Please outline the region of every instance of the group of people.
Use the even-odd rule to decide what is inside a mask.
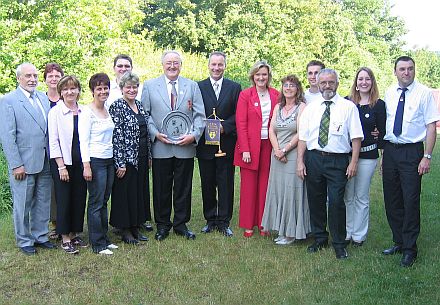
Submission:
[[[86,106],[78,104],[82,86],[74,75],[66,75],[57,63],[46,65],[44,76],[48,89],[46,94],[36,90],[38,74],[34,65],[25,62],[17,68],[18,89],[2,97],[0,104],[1,141],[9,165],[16,241],[22,252],[29,255],[37,253],[35,247],[55,248],[48,238],[49,218],[55,227],[54,236],[61,236],[61,249],[73,255],[88,244],[81,238],[88,191],[87,219],[89,239],[93,252],[110,255],[118,247],[107,238],[108,223],[115,227],[123,242],[133,244],[148,240],[139,229],[152,230],[148,171],[152,169],[154,219],[156,226],[155,240],[165,240],[171,231],[188,239],[195,239],[196,235],[186,226],[190,219],[194,157],[198,158],[205,225],[200,231],[206,234],[216,231],[230,238],[234,234],[230,226],[233,211],[235,166],[240,167],[240,199],[239,226],[247,238],[253,236],[255,226],[263,237],[276,232],[275,245],[288,245],[312,235],[314,242],[306,249],[312,253],[328,246],[329,234],[338,260],[348,257],[347,247],[350,242],[356,247],[362,246],[368,234],[370,183],[378,163],[382,171],[385,207],[395,244],[382,252],[386,255],[403,253],[401,265],[407,267],[413,264],[417,256],[416,242],[420,229],[420,204],[421,176],[428,173],[436,136],[435,124],[440,118],[431,90],[415,81],[415,61],[407,56],[398,57],[394,69],[398,84],[387,90],[384,100],[380,99],[376,79],[371,69],[363,67],[357,71],[349,95],[344,98],[337,93],[339,79],[336,71],[325,67],[321,61],[313,60],[306,67],[309,86],[305,93],[297,75],[288,75],[282,79],[279,91],[272,86],[272,68],[266,61],[257,61],[249,73],[251,87],[242,91],[239,84],[224,77],[227,64],[226,54],[217,51],[210,54],[208,61],[209,77],[197,83],[181,76],[182,58],[177,51],[166,51],[162,57],[163,75],[144,82],[141,90],[138,76],[132,72],[133,64],[129,56],[120,53],[114,60],[115,82],[103,73],[94,74],[88,83],[94,100]],[[222,120],[219,124],[220,145],[212,145],[205,130],[206,120],[213,114]],[[110,220],[106,206],[111,194]],[[171,124],[177,135],[168,131],[167,124]],[[51,199],[52,182],[55,195]]]

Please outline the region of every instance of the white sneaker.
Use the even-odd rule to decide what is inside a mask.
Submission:
[[[114,250],[114,249],[118,249],[119,247],[117,245],[113,244],[109,244],[108,246],[107,244],[107,249]]]
[[[113,252],[112,251],[108,249],[103,249],[105,250],[101,250],[99,253],[99,254],[106,255],[113,255]]]
[[[292,244],[295,240],[294,238],[290,239],[291,238],[287,239],[289,238],[285,238],[276,242],[277,245],[288,245]]]
[[[286,238],[285,237],[280,235],[281,236],[279,236],[273,240],[275,241],[273,242],[277,242],[282,240]]]

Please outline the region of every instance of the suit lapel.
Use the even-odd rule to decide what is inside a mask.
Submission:
[[[42,114],[40,115],[38,114],[36,109],[33,107],[28,99],[21,90],[22,89],[17,89],[17,90],[19,94],[19,100],[24,108],[30,115],[43,131],[44,132],[46,133],[46,129],[47,125],[42,116]],[[40,99],[40,97],[36,96]]]
[[[178,100],[176,105],[176,109],[178,109],[182,103],[186,94],[186,92],[188,89],[188,84],[184,78],[179,77],[178,82]]]
[[[157,84],[158,88],[158,91],[163,101],[167,106],[171,111],[171,106],[170,97],[168,96],[168,92],[166,80],[165,76],[163,76],[159,79],[158,80]]]
[[[259,117],[262,118],[262,114],[260,102],[257,92],[255,87],[252,87],[251,94],[251,99],[252,107],[256,112]]]

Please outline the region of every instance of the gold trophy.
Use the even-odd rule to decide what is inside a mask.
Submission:
[[[213,113],[205,119],[206,123],[205,132],[205,144],[210,145],[218,145],[218,151],[215,155],[215,157],[221,157],[226,156],[226,153],[222,152],[220,144],[221,124],[222,121],[224,121],[223,119],[219,118],[216,114],[215,108],[213,108]]]

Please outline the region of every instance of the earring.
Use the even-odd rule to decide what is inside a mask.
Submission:
[[[355,90],[358,91],[359,91],[359,88],[356,86]]]

